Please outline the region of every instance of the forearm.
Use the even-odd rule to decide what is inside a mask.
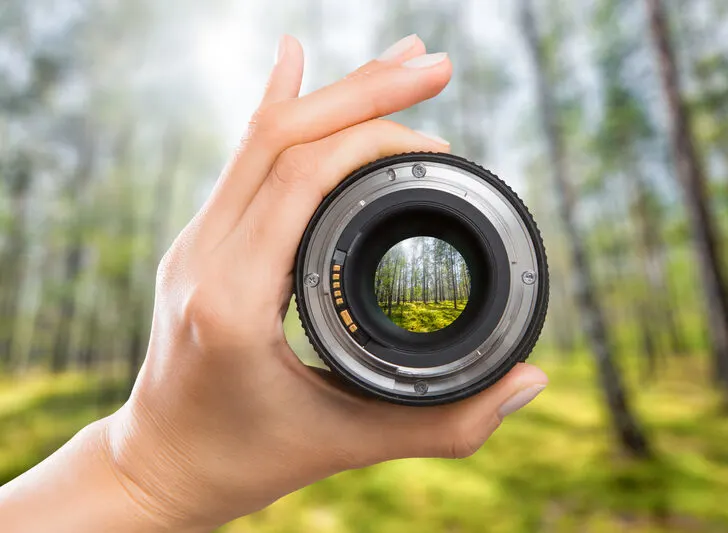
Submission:
[[[170,530],[170,525],[156,513],[154,509],[146,505],[142,494],[135,494],[136,490],[132,483],[127,483],[115,468],[109,452],[106,430],[109,418],[94,423],[83,429],[59,450],[31,470],[0,488],[0,529],[7,532],[42,533],[49,531],[60,533],[96,532],[155,533]],[[175,526],[175,531],[188,531]]]

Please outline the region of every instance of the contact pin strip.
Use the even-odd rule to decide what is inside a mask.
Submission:
[[[335,259],[331,268],[331,291],[335,306],[339,311],[339,316],[343,324],[351,334],[359,332],[359,327],[354,321],[347,307],[342,288],[341,283],[343,272],[343,264]],[[355,340],[361,344],[365,343],[365,338],[358,334],[353,336]]]

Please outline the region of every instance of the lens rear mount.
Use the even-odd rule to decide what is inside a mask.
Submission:
[[[474,394],[494,383],[516,364],[528,356],[540,332],[545,316],[548,299],[548,276],[543,242],[532,218],[519,198],[496,176],[467,160],[447,154],[411,153],[380,159],[353,172],[325,199],[312,218],[304,234],[298,251],[294,287],[299,315],[310,342],[330,369],[358,388],[381,399],[411,405],[429,405],[451,402]],[[378,305],[374,290],[375,271],[384,254],[397,243],[413,237],[431,237],[447,242],[459,252],[466,263],[470,282],[468,303],[451,325],[430,333],[407,331],[391,322]]]

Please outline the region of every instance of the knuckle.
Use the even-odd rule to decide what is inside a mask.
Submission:
[[[174,285],[185,279],[188,271],[191,267],[193,252],[193,237],[191,236],[190,229],[195,219],[176,237],[174,241],[164,254],[157,265],[156,278],[155,277],[157,291],[161,289],[169,292],[173,290]]]
[[[282,147],[290,145],[296,137],[295,133],[295,129],[291,122],[291,118],[292,114],[283,101],[258,109],[250,120],[248,127],[248,136],[252,138],[258,138],[263,142]]]
[[[312,148],[302,145],[297,145],[284,150],[279,156],[274,166],[274,170],[273,174],[276,180],[285,185],[293,185],[307,181],[318,173],[319,169],[319,162],[315,152]]]
[[[378,118],[368,122],[367,125],[370,130],[368,134],[377,139],[381,139],[386,140],[395,139],[412,132],[413,131],[401,124],[390,120]]]
[[[249,123],[249,135],[252,137],[259,137],[266,141],[271,141],[280,142],[281,138],[285,136],[285,124],[284,115],[278,105],[270,105],[256,111]]]
[[[174,260],[172,256],[172,250],[168,249],[162,257],[157,267],[156,276],[156,286],[158,289],[163,288],[167,288],[169,285],[174,272],[173,266],[174,264]]]
[[[396,132],[408,130],[405,126],[395,121],[383,118],[379,118],[369,121],[374,127],[378,128],[382,131],[396,131]]]
[[[384,107],[382,100],[390,98],[386,91],[382,91],[378,82],[379,73],[375,70],[360,70],[353,73],[345,79],[347,84],[353,86],[352,89],[356,91],[360,96],[362,105],[369,115],[374,116],[382,116],[388,114],[383,111]]]
[[[239,299],[231,297],[229,286],[220,282],[220,276],[211,275],[197,281],[189,279],[175,289],[182,293],[175,299],[173,309],[169,310],[176,315],[175,325],[193,345],[201,349],[202,353],[229,353],[231,349],[248,349],[262,339],[269,338],[273,328],[269,313],[261,311],[258,305],[242,305]],[[266,309],[272,307],[265,301],[262,306]]]
[[[476,430],[470,424],[462,423],[458,423],[451,435],[450,440],[447,446],[446,453],[448,458],[459,459],[470,457],[479,450],[483,443]]]
[[[212,314],[214,307],[210,303],[206,293],[200,285],[196,285],[188,290],[183,302],[181,309],[181,313],[184,323],[193,329],[213,323],[215,318]]]
[[[349,82],[359,82],[364,81],[370,79],[377,73],[377,69],[374,69],[371,65],[367,64],[346,75],[342,80]]]
[[[188,289],[186,296],[183,300],[179,310],[181,322],[195,344],[202,347],[211,348],[225,339],[225,321],[221,315],[220,308],[202,283]]]
[[[365,72],[357,82],[361,84],[362,105],[367,109],[369,115],[373,117],[378,117],[390,114],[389,105],[391,98],[391,93],[382,84],[377,72]]]
[[[163,255],[157,267],[155,281],[156,290],[168,293],[174,291],[174,287],[184,275],[185,266],[185,262],[182,255],[176,247],[172,246]]]
[[[368,88],[363,91],[363,96],[364,104],[368,110],[369,116],[377,117],[389,114],[379,92],[372,88]]]

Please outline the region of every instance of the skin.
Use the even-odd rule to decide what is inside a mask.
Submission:
[[[285,35],[262,102],[244,138],[205,204],[174,242],[159,265],[151,336],[146,358],[130,398],[117,412],[88,426],[44,462],[0,489],[0,523],[5,531],[202,532],[262,508],[286,494],[338,472],[405,457],[463,458],[475,452],[500,424],[504,415],[527,403],[548,380],[536,367],[520,363],[498,384],[470,399],[446,406],[417,408],[393,405],[349,394],[299,362],[284,338],[282,320],[291,295],[294,254],[306,224],[325,195],[349,172],[378,157],[411,151],[447,151],[449,146],[380,117],[438,95],[451,78],[449,59],[418,69],[401,64],[426,52],[423,42],[414,37],[396,57],[371,61],[338,82],[299,98],[304,56],[297,40]]]

